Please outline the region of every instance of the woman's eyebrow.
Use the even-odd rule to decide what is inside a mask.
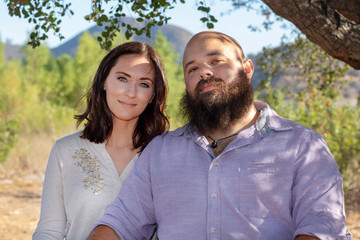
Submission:
[[[118,71],[114,73],[117,74],[121,74],[125,75],[129,77],[130,77],[132,76],[127,73],[122,71]]]

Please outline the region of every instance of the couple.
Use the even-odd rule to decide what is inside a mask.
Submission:
[[[188,43],[184,52],[183,63],[186,92],[181,103],[182,111],[189,120],[188,124],[174,131],[154,137],[166,130],[167,122],[163,114],[164,103],[166,96],[166,83],[160,63],[144,53],[127,52],[120,54],[115,63],[110,64],[104,59],[99,68],[107,69],[97,73],[89,100],[88,110],[77,118],[79,122],[87,120],[84,131],[58,141],[52,150],[45,178],[41,217],[33,239],[42,239],[40,235],[59,233],[59,239],[82,239],[80,231],[89,234],[90,226],[83,227],[84,222],[93,222],[104,213],[96,223],[88,239],[151,239],[155,230],[160,239],[352,239],[345,226],[342,179],[335,162],[322,137],[312,130],[279,116],[265,103],[253,101],[251,79],[254,69],[252,61],[245,58],[240,45],[231,37],[218,32],[207,31],[196,34]],[[84,169],[83,174],[68,172],[68,168],[75,169],[74,164]],[[123,153],[126,137],[133,145]],[[61,214],[51,207],[54,203],[62,207]],[[117,191],[130,173],[118,196]],[[61,158],[60,154],[70,149],[70,153],[66,153],[65,158]],[[58,224],[62,226],[56,230],[51,227]],[[115,164],[118,175],[112,173]],[[140,145],[144,135],[149,136]],[[105,201],[101,195],[109,195]],[[53,195],[47,194],[47,187]],[[104,211],[105,206],[114,200]]]

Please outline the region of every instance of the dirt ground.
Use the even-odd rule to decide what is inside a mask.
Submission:
[[[41,197],[43,177],[42,172],[21,177],[17,177],[12,174],[6,174],[0,175],[0,238],[3,240],[22,240],[31,239],[32,234],[37,224],[40,212]]]
[[[34,172],[21,169],[9,172],[2,169],[0,173],[0,240],[23,240],[30,239],[38,221],[40,210],[41,196],[44,173],[42,172]],[[359,211],[352,211],[348,213],[347,224],[349,230],[353,235],[353,240],[360,239],[360,216]],[[22,172],[21,176],[19,176],[18,172]]]

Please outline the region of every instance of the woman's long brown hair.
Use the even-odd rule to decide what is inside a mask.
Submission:
[[[117,59],[124,55],[133,54],[146,57],[153,65],[155,72],[154,97],[152,101],[147,106],[145,110],[140,115],[132,137],[134,149],[140,149],[141,152],[151,140],[156,136],[161,134],[168,129],[169,122],[165,114],[165,104],[168,90],[167,83],[161,59],[153,47],[146,43],[133,41],[121,44],[110,51],[102,60],[98,68],[91,87],[85,96],[87,100],[87,106],[85,112],[74,117],[77,121],[77,128],[86,119],[85,126],[81,137],[95,143],[103,143],[111,135],[113,128],[113,115],[108,106],[106,100],[106,94],[104,88],[105,81],[110,71],[116,63]]]

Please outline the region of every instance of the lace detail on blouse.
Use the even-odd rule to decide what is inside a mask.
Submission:
[[[97,195],[102,191],[104,191],[104,187],[107,185],[104,183],[104,179],[100,176],[100,166],[99,161],[96,156],[92,157],[90,153],[84,148],[83,148],[76,150],[73,156],[74,162],[76,166],[81,168],[81,170],[85,175],[85,177],[83,181],[82,181],[85,189],[86,189],[90,188],[93,192],[96,196]]]

